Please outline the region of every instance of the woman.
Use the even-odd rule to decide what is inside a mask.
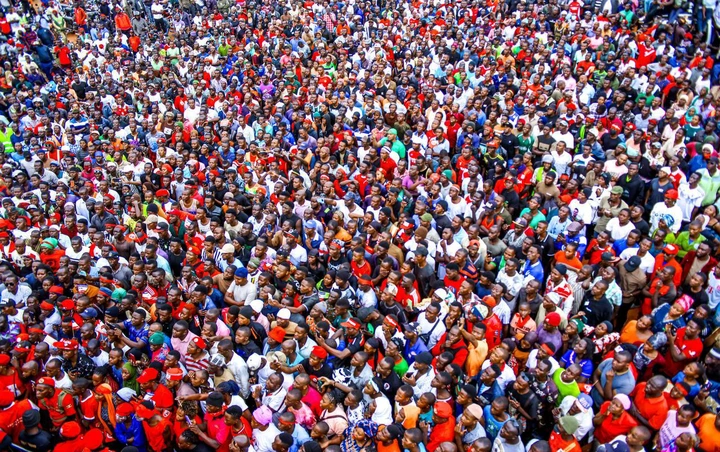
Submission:
[[[620,342],[639,346],[653,335],[653,331],[651,330],[652,324],[652,318],[648,315],[643,315],[637,320],[630,321],[623,327],[620,338]]]
[[[101,429],[104,435],[104,442],[109,443],[115,441],[114,431],[116,424],[116,413],[112,398],[113,390],[109,384],[103,383],[95,388],[94,397],[98,404],[96,416],[98,427]]]
[[[354,427],[348,427],[344,433],[344,439],[340,444],[342,452],[376,452],[375,440],[378,430],[378,425],[374,422],[367,419],[363,419],[357,423]]]
[[[720,222],[718,219],[718,208],[712,204],[704,208],[702,214],[697,216],[696,219],[702,222],[702,233],[705,238],[712,241],[716,247],[720,242]]]
[[[602,404],[598,413],[593,419],[593,424],[595,428],[594,436],[597,441],[602,444],[612,441],[616,437],[620,435],[625,435],[634,427],[638,425],[637,420],[628,412],[632,404],[628,396],[624,394],[618,394],[610,401],[606,401]]]
[[[198,407],[196,402],[190,401],[182,401],[178,407],[175,415],[175,419],[173,425],[173,432],[175,437],[179,438],[182,433],[187,430],[193,425],[199,425],[203,423],[202,418],[198,416]],[[186,422],[190,419],[191,423]]]
[[[339,403],[339,396],[336,391],[331,391],[324,394],[320,402],[320,407],[322,410],[320,420],[326,422],[329,427],[329,431],[328,436],[332,444],[340,444],[337,441],[341,439],[349,424],[346,413],[343,408]]]
[[[608,352],[613,349],[618,342],[620,337],[619,333],[613,332],[613,324],[609,321],[605,321],[599,324],[598,324],[594,331],[587,337],[593,342],[593,357],[599,360],[603,356]]]
[[[668,302],[655,308],[651,314],[653,324],[652,329],[654,333],[659,333],[665,331],[666,326],[670,325],[676,329],[681,328],[685,326],[685,321],[683,317],[687,309],[682,305],[679,300],[671,305]]]
[[[571,350],[568,350],[562,357],[560,361],[561,367],[566,368],[571,365],[577,363],[582,369],[581,377],[579,378],[578,383],[586,383],[592,375],[594,368],[592,360],[593,341],[589,338],[585,338],[578,341]]]
[[[140,384],[136,381],[138,375],[136,367],[129,362],[128,362],[123,365],[122,370],[123,387],[133,389],[136,393],[140,394]]]
[[[633,359],[633,363],[637,371],[639,381],[643,381],[648,379],[655,374],[655,369],[660,368],[665,364],[665,360],[660,350],[667,342],[667,337],[664,332],[660,332],[653,335],[644,342],[638,349]]]

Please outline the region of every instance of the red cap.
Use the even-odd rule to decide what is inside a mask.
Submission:
[[[672,244],[668,244],[663,248],[663,252],[670,255],[675,255],[677,254],[679,250],[678,247]]]
[[[161,189],[156,191],[156,196],[158,197],[165,196],[169,196],[169,191],[165,189]]]
[[[274,340],[279,343],[283,342],[285,337],[285,330],[281,327],[277,327],[273,328],[268,334],[268,336]]]
[[[323,348],[319,346],[314,346],[312,350],[311,354],[321,359],[325,359],[329,356],[328,355],[327,351]]]
[[[62,437],[72,439],[77,437],[81,434],[82,430],[79,424],[75,421],[71,421],[63,424],[60,430],[60,434]]]
[[[340,324],[342,325],[341,326],[348,328],[359,329],[361,328],[361,324],[356,320],[352,318],[351,318]]]
[[[192,340],[193,343],[199,348],[204,350],[207,346],[207,345],[203,338],[199,337],[194,337]]]
[[[60,341],[59,341],[54,344],[57,349],[60,350],[76,350],[79,348],[79,344],[76,340],[72,340],[64,339]]]
[[[183,373],[182,369],[178,368],[171,368],[166,371],[166,379],[170,381],[179,381],[183,379]]]
[[[674,199],[672,200],[677,200],[679,196],[678,191],[674,189],[669,189],[665,194],[665,198]]]
[[[11,360],[11,357],[7,354],[0,354],[0,366],[4,366],[9,364]]]
[[[152,368],[146,368],[136,380],[139,383],[145,383],[153,381],[158,379],[159,375],[158,371],[156,369]]]
[[[66,299],[60,303],[60,308],[64,310],[73,310],[75,307],[75,303],[70,299]]]
[[[550,326],[557,327],[560,325],[561,321],[561,315],[556,312],[552,312],[547,315],[546,315],[545,319]]]
[[[116,414],[120,416],[126,417],[129,416],[135,412],[134,408],[132,404],[126,402],[119,405],[116,410]]]
[[[62,286],[53,286],[49,289],[49,293],[51,293],[61,295],[64,293],[64,290]]]
[[[55,309],[55,306],[50,303],[46,301],[43,301],[40,305],[41,310],[52,311]]]
[[[54,388],[55,386],[55,380],[49,377],[41,377],[37,382],[38,385],[44,385],[49,386]]]

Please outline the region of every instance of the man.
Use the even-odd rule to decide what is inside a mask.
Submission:
[[[575,317],[585,319],[584,323],[594,327],[606,320],[611,320],[613,313],[613,307],[605,295],[608,288],[607,282],[601,279],[595,282],[590,291],[586,294],[583,302],[580,307],[580,310]]]
[[[661,371],[669,377],[673,377],[684,368],[686,364],[697,360],[702,352],[703,348],[703,342],[700,336],[700,332],[704,330],[706,326],[705,321],[701,319],[693,317],[687,323],[685,327],[679,328],[675,332],[668,324],[665,329],[665,333],[668,339],[668,350],[665,355],[666,364],[662,367]]]
[[[653,207],[650,215],[651,233],[657,230],[660,221],[663,220],[673,233],[677,234],[682,225],[683,213],[681,207],[676,205],[678,198],[678,192],[674,189],[670,189],[665,194],[664,201],[656,203]]]
[[[239,267],[234,274],[234,281],[233,281],[225,294],[224,300],[227,305],[232,306],[243,306],[248,304],[257,298],[257,286],[248,282],[248,270],[244,267]]]
[[[37,381],[36,388],[36,393],[39,408],[46,411],[52,423],[52,431],[57,432],[64,423],[73,421],[77,416],[73,399],[70,394],[59,389],[55,388],[55,382],[52,378],[46,377],[42,377]]]
[[[622,394],[629,395],[635,387],[636,382],[636,378],[630,368],[633,357],[628,351],[624,350],[616,353],[614,357],[606,359],[601,363],[595,371],[593,377],[594,384],[591,393],[595,406],[601,406],[605,401],[610,400],[617,394]]]
[[[633,403],[629,412],[637,420],[643,425],[655,431],[659,431],[666,419],[669,409],[668,401],[664,395],[664,391],[668,381],[663,375],[655,375],[646,382],[643,382],[637,385],[630,394]]]
[[[349,358],[362,348],[365,341],[361,330],[362,324],[357,318],[351,318],[339,325],[345,329],[346,343],[345,349],[341,350],[330,346],[322,336],[318,335],[317,340],[318,345],[327,351],[331,355],[337,358],[341,361],[349,361]]]
[[[620,260],[617,265],[617,269],[619,274],[618,282],[622,293],[622,304],[618,312],[617,325],[624,325],[627,313],[632,306],[636,304],[647,282],[647,277],[645,273],[641,268],[641,258],[636,255],[626,260]]]

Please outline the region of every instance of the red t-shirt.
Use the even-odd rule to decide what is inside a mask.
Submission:
[[[605,418],[601,425],[595,429],[595,437],[601,444],[609,442],[619,435],[625,435],[634,427],[638,425],[638,423],[628,412],[624,411],[618,419],[613,419],[612,414]],[[611,401],[606,401],[601,406],[600,413],[607,413]]]
[[[677,330],[675,345],[686,358],[677,362],[673,360],[670,350],[667,351],[665,356],[666,362],[664,369],[667,375],[674,375],[681,371],[688,362],[698,360],[703,350],[703,341],[698,337],[694,339],[685,339],[686,326]]]

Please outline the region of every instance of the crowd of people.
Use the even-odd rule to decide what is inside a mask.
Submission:
[[[715,0],[598,0],[374,1],[134,0],[62,3],[0,0],[0,309],[0,451],[233,452],[720,452],[720,240],[719,99]]]

